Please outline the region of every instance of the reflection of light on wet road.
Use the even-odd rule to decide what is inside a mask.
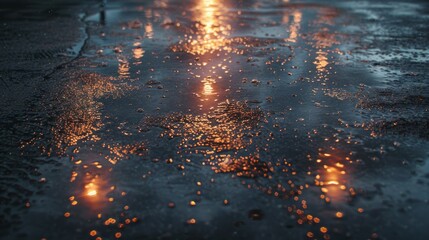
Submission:
[[[55,125],[52,129],[54,145],[59,150],[66,147],[76,145],[79,141],[86,140],[97,141],[101,139],[94,133],[104,125],[100,111],[101,103],[97,100],[106,96],[119,97],[124,90],[131,89],[129,85],[124,84],[120,85],[114,83],[113,79],[95,74],[83,74],[75,78],[62,89],[58,98],[62,100],[57,106],[61,112],[57,117]],[[49,151],[55,150],[51,148]]]
[[[201,81],[203,84],[203,89],[202,94],[207,97],[215,94],[215,92],[213,86],[216,82],[215,80],[210,77],[206,77]]]
[[[97,190],[89,190],[87,193],[88,196],[92,197],[97,195]]]
[[[144,51],[141,47],[137,47],[133,49],[133,54],[134,58],[138,60],[143,57]]]
[[[146,151],[142,143],[125,145],[117,143],[112,145],[108,144],[103,146],[107,148],[103,154],[96,154],[91,150],[87,149],[79,151],[75,151],[76,156],[83,157],[78,159],[72,159],[75,166],[70,178],[70,191],[72,194],[69,198],[69,203],[72,208],[63,215],[67,218],[71,217],[84,220],[95,219],[103,221],[106,226],[117,223],[122,225],[127,224],[136,223],[138,218],[134,215],[125,214],[118,216],[112,208],[112,206],[117,206],[116,202],[128,194],[124,191],[119,191],[118,187],[112,183],[111,173],[116,169],[113,167],[116,162],[132,155],[140,156]],[[125,210],[128,210],[130,206],[127,205],[120,207]],[[99,158],[101,161],[94,161],[95,158]]]
[[[197,55],[201,55],[218,51],[231,49],[228,45],[230,41],[226,38],[230,34],[231,26],[222,21],[226,12],[226,7],[224,2],[216,0],[201,0],[196,3],[194,18],[196,22],[195,25],[198,30],[196,35],[191,35],[187,37],[184,43],[186,52]]]
[[[141,64],[141,59],[144,55],[145,51],[144,50],[141,46],[141,42],[135,42],[133,45],[134,47],[132,51],[133,51],[133,56],[136,61],[136,62],[133,63],[137,65],[140,64]]]
[[[95,182],[90,182],[92,183],[89,183],[85,185],[86,195],[89,197],[93,197],[97,196],[97,186],[93,183]]]
[[[218,34],[217,30],[214,30],[219,27],[219,22],[217,21],[218,13],[219,10],[216,5],[219,1],[215,0],[202,0],[198,6],[201,10],[202,15],[200,17],[201,21],[203,21],[203,27],[205,32],[204,33],[208,35],[213,33],[216,35]]]
[[[345,202],[348,194],[345,183],[347,182],[346,173],[346,164],[349,162],[350,158],[341,156],[334,148],[333,151],[329,153],[319,153],[319,157],[317,160],[321,167],[318,171],[318,174],[315,179],[316,186],[319,186],[322,192],[321,198],[328,202],[336,203]]]
[[[147,23],[144,28],[145,28],[145,36],[150,39],[152,39],[154,35],[153,28],[153,27],[152,23]]]
[[[122,57],[118,57],[118,73],[120,78],[123,79],[129,78],[130,74],[130,69],[128,60],[125,57],[121,56]]]
[[[299,34],[299,31],[302,19],[302,14],[299,10],[295,10],[292,14],[292,22],[289,27],[289,32],[290,34],[288,39],[287,37],[287,41],[294,42],[296,42]],[[289,21],[290,16],[289,13],[288,13],[283,16],[283,23],[288,23]]]
[[[315,22],[317,27],[321,28],[319,31],[313,34],[313,40],[315,45],[314,48],[318,50],[316,53],[316,57],[314,63],[319,74],[322,74],[323,72],[327,72],[327,67],[329,64],[328,55],[329,57],[328,51],[325,49],[331,47],[334,45],[339,44],[336,33],[331,33],[328,28],[322,26],[326,24],[333,24],[333,19],[339,14],[334,10],[327,8],[326,9],[322,9],[319,13],[318,17]],[[318,77],[322,77],[321,75]]]
[[[88,173],[90,172],[80,174],[76,171],[73,172],[71,178],[71,182],[75,184],[74,186],[77,187],[81,186],[82,183],[84,188],[77,188],[74,190],[76,194],[70,197],[70,201],[71,205],[75,206],[79,204],[81,208],[86,208],[84,209],[91,210],[87,213],[96,212],[97,214],[104,209],[105,205],[108,201],[107,194],[112,191],[112,188],[109,188],[105,180],[101,178],[101,174],[104,175],[106,170],[99,170],[100,163],[95,164],[84,164],[80,165],[81,169],[90,169],[98,173]]]
[[[98,174],[94,176],[90,175],[85,176],[84,180],[86,183],[82,189],[83,207],[87,208],[91,210],[96,210],[97,214],[101,211],[103,211],[109,201],[107,194],[112,191],[112,188],[108,187],[107,182],[103,179]]]
[[[298,216],[297,223],[319,224],[320,219],[307,213],[315,202],[310,199],[303,199],[309,188],[317,189],[317,196],[330,203],[344,203],[347,195],[346,182],[347,158],[342,159],[339,153],[334,149],[319,154],[316,164],[313,160],[294,167],[294,159],[285,159],[291,157],[290,148],[283,146],[290,144],[288,136],[292,134],[299,138],[299,133],[277,131],[277,127],[270,126],[271,116],[252,104],[248,105],[243,99],[227,101],[225,96],[235,97],[224,93],[241,88],[240,81],[241,76],[235,72],[234,66],[246,71],[263,59],[271,56],[268,52],[272,51],[281,56],[285,47],[302,46],[300,36],[313,41],[314,45],[308,48],[316,53],[315,60],[306,61],[313,70],[315,65],[319,74],[332,65],[328,59],[329,48],[335,42],[326,30],[322,29],[316,34],[309,33],[307,38],[301,32],[303,22],[308,23],[306,11],[298,7],[279,12],[276,17],[288,27],[280,26],[283,35],[287,27],[290,33],[278,40],[286,46],[276,45],[269,35],[259,38],[234,36],[253,24],[240,26],[234,34],[230,25],[236,19],[227,15],[229,11],[224,1],[212,0],[199,0],[192,9],[191,20],[185,13],[177,19],[169,26],[185,32],[182,37],[184,46],[180,53],[169,53],[168,59],[156,71],[162,71],[170,67],[183,69],[185,73],[180,75],[178,79],[187,78],[191,91],[198,96],[197,104],[184,101],[183,105],[191,110],[198,104],[204,111],[200,114],[173,114],[146,119],[149,123],[142,129],[146,130],[154,126],[161,127],[162,135],[171,138],[179,137],[173,156],[184,154],[197,158],[216,173],[228,173],[238,177],[255,178],[265,178],[248,186],[285,201],[294,201],[289,211]],[[79,204],[85,207],[108,211],[103,204],[117,201],[110,194],[113,190],[107,172],[121,169],[119,162],[133,154],[140,156],[142,145],[113,144],[108,142],[113,139],[103,138],[102,147],[94,147],[97,151],[103,149],[107,151],[98,155],[111,167],[101,168],[101,164],[78,169],[81,179],[74,185],[77,190],[71,201],[72,206]],[[84,123],[83,129],[73,129],[68,131],[85,132],[89,134],[96,130],[94,122],[101,122],[100,105],[96,100],[116,87],[109,81],[105,82],[98,80],[100,87],[96,84],[85,86],[81,90],[77,84],[74,88],[84,105],[73,107],[80,109],[77,115],[90,118],[87,124],[85,118],[72,118],[71,122]],[[154,65],[159,56],[149,43],[139,35],[139,38],[131,37],[128,43],[132,45],[132,56],[117,53],[119,79],[129,79],[131,65],[133,74],[146,67],[141,61],[143,57]],[[147,23],[143,26],[146,38],[157,38],[161,31],[154,36],[152,23]],[[265,91],[265,79],[256,80],[254,86],[249,86],[259,93]],[[146,17],[152,19],[155,25],[158,13],[154,10],[142,7]],[[232,53],[236,50],[250,50],[236,59]],[[120,220],[105,217],[105,225],[116,224]],[[304,183],[297,178],[303,176],[314,181],[316,186],[311,185],[311,180]],[[169,77],[167,73],[156,78],[160,81]],[[157,89],[146,89],[156,96]],[[118,141],[133,141],[121,136]],[[168,65],[171,59],[177,59],[173,65]],[[246,13],[241,21],[249,17],[250,13]],[[276,145],[281,145],[285,149],[278,150]],[[321,226],[321,232],[326,233],[327,229]],[[167,2],[163,1],[161,7],[167,7]],[[138,138],[144,135],[132,132]],[[114,104],[124,104],[117,100]],[[271,155],[270,149],[277,151]],[[166,92],[167,98],[173,96]],[[320,144],[314,140],[313,145]],[[116,71],[116,63],[112,71]],[[258,54],[253,55],[252,49]],[[231,42],[235,49],[232,51]],[[166,111],[173,111],[170,107]],[[145,49],[149,54],[145,55]]]
[[[195,34],[185,36],[186,42],[183,46],[185,52],[196,55],[200,55],[194,65],[195,66],[196,78],[203,84],[198,90],[197,96],[201,96],[201,100],[210,106],[206,107],[212,107],[214,102],[218,100],[214,98],[220,91],[215,88],[216,81],[223,78],[222,74],[228,72],[227,68],[224,64],[225,60],[218,54],[213,54],[216,52],[223,52],[226,57],[230,50],[228,37],[232,28],[225,20],[226,16],[226,2],[215,0],[200,0],[195,2],[195,8],[192,17],[195,22],[195,26],[197,30]]]
[[[322,72],[326,70],[326,66],[328,66],[329,62],[328,63],[327,53],[320,50],[316,52],[317,56],[316,57],[316,61],[312,62],[316,65],[316,69],[320,72]]]
[[[186,115],[179,118],[173,116],[169,116],[162,118],[147,119],[145,124],[156,125],[168,130],[163,135],[171,137],[181,137],[180,150],[187,154],[197,154],[202,153],[214,171],[220,173],[224,172],[234,173],[241,176],[255,177],[261,175],[265,175],[271,170],[268,166],[260,160],[259,155],[253,152],[244,152],[245,156],[236,157],[233,153],[243,149],[252,144],[252,136],[256,134],[255,132],[263,118],[263,114],[258,108],[250,108],[246,103],[225,101],[220,103],[213,109],[209,113],[201,115]]]

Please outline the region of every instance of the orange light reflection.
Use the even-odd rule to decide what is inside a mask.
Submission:
[[[289,32],[290,34],[288,39],[287,37],[287,41],[292,42],[296,42],[298,37],[302,19],[302,14],[299,10],[295,10],[292,14],[292,22],[289,27]],[[288,23],[289,21],[289,17],[290,17],[289,13],[283,17],[283,23]]]

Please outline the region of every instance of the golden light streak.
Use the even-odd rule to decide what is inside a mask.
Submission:
[[[300,11],[296,10],[292,13],[292,16],[293,20],[289,27],[289,32],[290,34],[288,39],[287,40],[287,41],[292,42],[296,42],[298,37],[302,19],[302,14]],[[285,17],[283,17],[283,23],[288,23],[289,21],[289,14],[286,21]]]
[[[206,77],[208,78],[204,78],[201,82],[203,83],[203,89],[202,94],[205,96],[210,96],[215,94],[214,87],[213,89],[213,84],[217,82],[216,81],[210,77]]]
[[[222,50],[230,51],[229,43],[232,41],[228,39],[231,30],[231,26],[222,21],[223,15],[226,14],[225,10],[225,5],[223,2],[216,0],[202,0],[197,3],[195,11],[195,21],[197,21],[196,26],[198,30],[197,34],[194,36],[188,36],[184,43],[186,52],[196,55],[202,55]]]

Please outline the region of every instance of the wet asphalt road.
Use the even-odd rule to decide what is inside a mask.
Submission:
[[[128,0],[103,2],[43,1],[5,1],[1,3],[0,68],[0,239],[332,239],[427,239],[429,207],[428,118],[429,6],[423,1],[285,1],[178,0],[136,1]]]

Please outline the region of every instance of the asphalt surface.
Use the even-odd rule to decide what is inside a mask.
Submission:
[[[423,1],[223,1],[213,0],[107,1],[7,1],[0,4],[0,216],[0,239],[325,239],[429,239],[429,206],[428,119],[429,5]]]

